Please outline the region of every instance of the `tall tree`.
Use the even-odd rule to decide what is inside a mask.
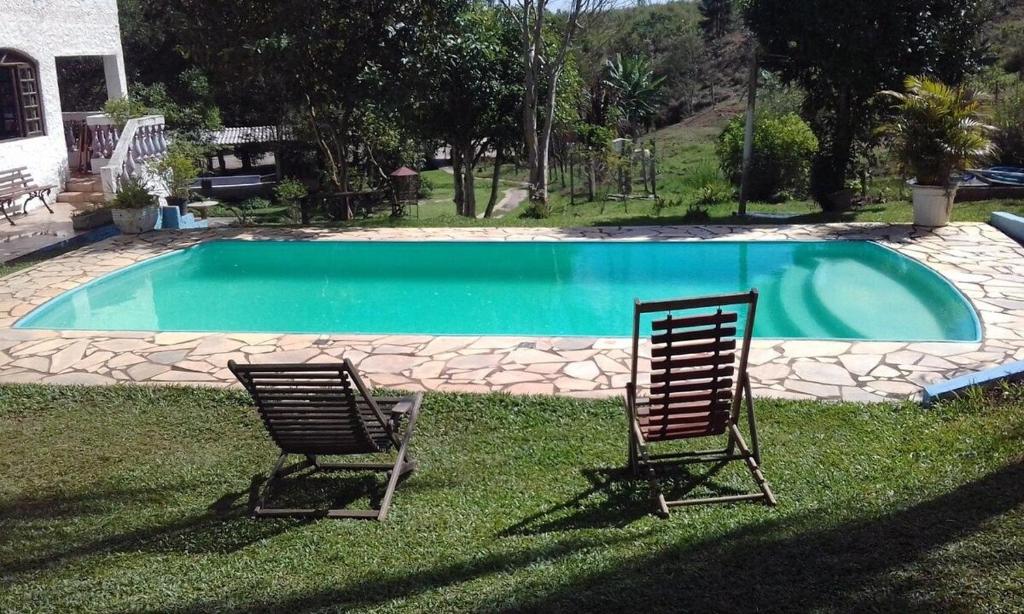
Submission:
[[[984,17],[985,0],[873,0],[861,3],[844,0],[747,0],[745,18],[761,44],[768,66],[776,70],[786,81],[799,84],[806,92],[804,113],[822,145],[812,167],[811,190],[826,209],[832,206],[828,195],[844,187],[855,141],[869,136],[876,126],[880,105],[874,104],[875,93],[885,89],[897,89],[908,74],[932,74],[949,83],[958,83],[976,64],[979,58],[979,35]]]
[[[446,141],[451,146],[457,213],[469,217],[477,216],[475,192],[475,170],[482,156],[488,152],[495,153],[499,173],[502,156],[507,154],[519,125],[517,118],[522,95],[519,79],[519,63],[514,25],[503,13],[476,5],[463,12],[426,47],[416,72],[420,85],[417,118],[426,137]],[[493,201],[487,209],[493,210]]]
[[[551,139],[554,125],[559,82],[572,46],[578,35],[588,27],[594,17],[615,4],[615,0],[568,0],[563,3],[564,11],[555,18],[551,0],[497,0],[517,25],[523,75],[523,133],[528,167],[530,174],[531,198],[546,203],[548,198],[548,169]],[[557,25],[557,32],[552,34],[551,29]]]
[[[734,17],[733,13],[734,5],[734,0],[699,0],[697,4],[699,10],[702,16],[701,25],[702,30],[710,37],[717,37],[727,32],[732,26]]]

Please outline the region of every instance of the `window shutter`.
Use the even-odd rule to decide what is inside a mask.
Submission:
[[[37,77],[34,69],[31,65],[21,64],[17,70],[24,132],[26,137],[39,136],[45,134],[44,128],[41,97],[39,90]]]

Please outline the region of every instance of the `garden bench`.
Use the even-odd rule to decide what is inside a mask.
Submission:
[[[7,170],[0,170],[0,209],[11,226],[16,224],[11,218],[8,210],[13,207],[15,201],[23,196],[28,196],[23,205],[23,213],[27,213],[27,204],[34,199],[39,199],[52,215],[53,211],[45,199],[55,186],[37,186],[29,172],[28,174],[26,166]]]

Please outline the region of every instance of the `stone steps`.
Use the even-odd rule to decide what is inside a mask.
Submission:
[[[79,191],[64,191],[59,194],[56,201],[74,205],[96,203],[101,203],[105,202],[105,196],[103,192]]]
[[[80,177],[72,177],[67,180],[65,184],[65,191],[76,192],[101,192],[103,191],[101,178],[90,176]]]

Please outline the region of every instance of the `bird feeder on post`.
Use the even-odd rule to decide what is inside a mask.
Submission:
[[[419,174],[410,168],[403,166],[390,174],[393,192],[392,217],[401,217],[405,216],[410,206],[415,206],[417,218],[419,218],[418,197],[420,182]]]

